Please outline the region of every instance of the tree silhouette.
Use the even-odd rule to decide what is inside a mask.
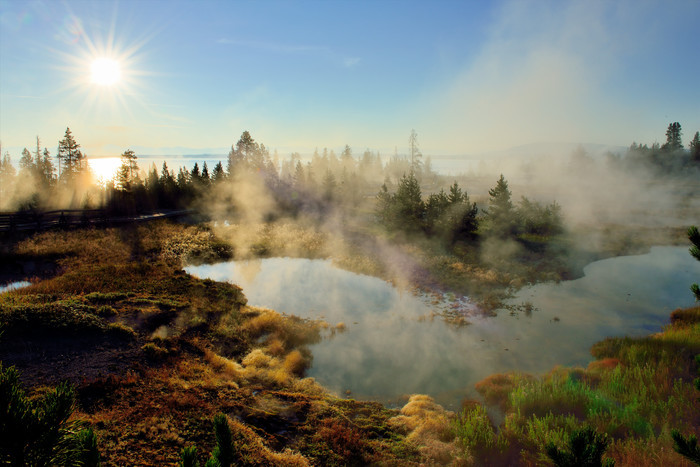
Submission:
[[[667,129],[666,134],[667,142],[663,145],[663,149],[674,151],[683,148],[681,137],[682,136],[681,125],[679,122],[670,123]]]
[[[508,187],[508,184],[502,173],[495,187],[489,190],[489,208],[486,214],[490,222],[490,229],[496,234],[500,236],[507,236],[515,233],[516,222],[516,218],[511,198],[511,193]]]
[[[557,467],[612,467],[615,463],[613,459],[607,459],[604,463],[601,458],[610,442],[605,435],[597,433],[593,428],[587,427],[580,430],[573,431],[570,436],[568,450],[561,450],[552,443],[549,443],[546,448],[547,455],[554,463]]]
[[[691,226],[688,230],[687,235],[693,246],[689,249],[690,253],[696,260],[700,261],[700,233],[696,226]],[[696,299],[696,301],[700,301],[700,287],[697,283],[691,284],[691,289]]]
[[[61,180],[67,183],[71,183],[74,179],[76,175],[84,169],[84,161],[85,157],[80,150],[80,146],[75,140],[69,128],[67,128],[63,139],[59,141],[58,155],[60,176]]]
[[[696,131],[695,135],[689,144],[690,155],[692,160],[696,162],[700,162],[700,132]]]

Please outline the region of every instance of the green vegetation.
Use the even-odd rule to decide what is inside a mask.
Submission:
[[[20,385],[18,371],[13,367],[4,367],[0,361],[0,463],[12,465],[33,465],[38,466],[61,465],[100,466],[100,456],[97,450],[95,434],[89,429],[82,429],[83,423],[70,419],[75,407],[75,389],[67,383],[62,383],[42,396],[30,399]]]
[[[569,440],[569,446],[567,451],[561,450],[553,443],[549,444],[547,448],[547,453],[557,467],[589,467],[614,466],[615,462],[611,459],[601,460],[603,454],[609,444],[609,440],[605,436],[595,432],[592,428],[588,427],[581,430],[577,430],[571,433]]]
[[[691,255],[700,262],[700,233],[696,226],[691,226],[688,230],[688,237],[692,244],[690,251]],[[695,283],[691,285],[691,289],[697,301],[700,301],[700,286]]]
[[[164,166],[160,176],[154,167],[141,182],[134,153],[125,152],[117,185],[107,188],[106,202],[114,212],[131,213],[148,208],[206,205],[214,223],[190,227],[162,222],[116,228],[44,232],[24,238],[11,237],[2,254],[12,265],[43,260],[55,265],[55,274],[24,288],[0,296],[1,354],[5,363],[21,362],[29,393],[12,396],[40,421],[25,424],[53,432],[53,438],[19,431],[11,435],[25,437],[23,456],[64,458],[61,449],[69,444],[85,465],[136,463],[198,465],[197,446],[202,453],[213,453],[206,465],[521,465],[601,465],[614,461],[619,465],[680,465],[697,451],[697,361],[693,357],[700,354],[700,308],[674,311],[665,332],[643,338],[610,338],[592,347],[595,360],[586,368],[557,368],[539,378],[522,374],[493,375],[476,385],[486,404],[467,402],[461,414],[448,413],[427,396],[412,395],[400,411],[385,409],[380,404],[335,398],[304,374],[313,357],[306,346],[319,341],[321,324],[249,306],[241,290],[233,285],[192,278],[181,269],[185,262],[281,255],[330,258],[343,267],[432,290],[468,293],[481,299],[482,309],[496,308],[508,291],[530,282],[571,277],[575,272],[561,252],[576,254],[556,203],[544,205],[524,197],[516,204],[503,174],[486,196],[472,200],[456,181],[447,186],[421,159],[412,133],[412,161],[392,159],[386,164],[370,152],[355,160],[348,146],[339,157],[325,151],[305,166],[294,156],[277,170],[267,149],[245,132],[229,154],[227,171],[220,162],[211,173],[206,165],[174,174]],[[670,158],[684,156],[678,127],[673,127],[667,147],[656,149]],[[47,417],[49,401],[59,400],[65,416]],[[332,228],[319,227],[333,214],[343,221]],[[644,245],[644,233],[634,229],[629,238]],[[622,239],[609,253],[638,244]],[[371,197],[381,182],[371,168],[378,168],[384,182],[377,198]],[[688,233],[697,251],[697,230]],[[25,161],[27,170],[39,163],[30,157]]]
[[[13,248],[13,260],[50,255],[59,264],[61,274],[0,296],[0,307],[6,331],[0,344],[3,363],[19,362],[29,384],[28,400],[42,401],[47,389],[65,378],[73,383],[77,408],[66,426],[79,419],[95,433],[79,436],[84,459],[93,458],[97,448],[105,465],[178,463],[183,446],[196,445],[203,452],[220,452],[215,456],[223,466],[232,451],[235,465],[345,465],[350,457],[360,464],[379,462],[411,465],[421,457],[388,422],[396,413],[377,404],[337,399],[302,374],[311,359],[306,345],[319,339],[320,324],[247,306],[240,289],[232,285],[188,277],[179,267],[192,251],[205,251],[218,240],[204,241],[212,233],[203,228],[155,222],[138,228],[135,236],[126,235],[129,228],[47,232],[19,241]],[[218,451],[211,435],[213,415],[226,413],[233,451],[220,441]],[[217,438],[226,438],[218,421]],[[135,255],[132,239],[139,238],[139,247]],[[193,450],[188,459],[198,461]],[[35,332],[41,324],[42,336]],[[80,239],[82,248],[74,248]]]

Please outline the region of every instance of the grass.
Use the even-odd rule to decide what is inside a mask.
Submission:
[[[56,275],[0,297],[0,319],[4,332],[0,345],[0,354],[13,356],[2,349],[19,349],[28,338],[54,343],[56,352],[67,352],[60,366],[49,370],[76,382],[79,405],[77,415],[94,429],[104,465],[175,465],[184,446],[197,445],[202,461],[213,448],[211,420],[214,413],[227,413],[239,465],[338,465],[376,463],[412,466],[422,457],[388,421],[397,414],[377,404],[338,399],[329,394],[312,379],[303,377],[311,356],[306,346],[320,339],[320,324],[248,306],[244,295],[238,286],[190,277],[181,270],[184,261],[228,252],[208,229],[167,223],[155,223],[133,228],[41,233],[13,246],[13,259],[50,257],[58,266]],[[42,380],[30,379],[46,373],[41,359],[23,361],[31,391],[41,392]],[[85,379],[81,374],[86,365],[99,368],[98,376]],[[80,345],[82,360],[73,360],[69,351]]]
[[[675,311],[664,332],[643,338],[609,338],[593,346],[594,361],[586,368],[557,368],[539,378],[517,373],[492,375],[475,386],[487,405],[468,403],[460,414],[449,413],[425,395],[413,395],[399,412],[377,404],[336,398],[304,373],[312,357],[306,346],[318,341],[324,325],[249,306],[242,291],[233,285],[189,277],[182,269],[183,261],[240,253],[235,247],[228,250],[210,229],[166,223],[153,223],[136,228],[41,233],[15,244],[8,255],[14,260],[48,258],[57,264],[57,275],[0,296],[1,349],[20,348],[28,339],[52,341],[58,346],[83,345],[101,373],[86,380],[68,352],[62,365],[49,369],[78,383],[79,416],[94,428],[104,464],[175,465],[183,447],[196,445],[202,463],[213,449],[212,416],[226,413],[239,465],[551,465],[546,446],[566,449],[572,432],[586,425],[612,440],[604,455],[623,465],[688,465],[673,449],[672,428],[687,434],[700,434],[700,412],[693,380],[699,372],[695,356],[700,354],[700,307]],[[554,269],[506,271],[504,265],[484,266],[468,249],[431,256],[431,245],[400,245],[432,279],[493,286],[493,292],[516,281],[537,278]],[[270,252],[308,249],[321,256],[332,239],[310,235],[292,227],[262,230],[259,247]],[[42,362],[24,359],[29,378],[43,374],[31,366]],[[42,379],[28,381],[35,395],[42,394]],[[371,270],[378,260],[360,260],[358,265]],[[502,415],[495,424],[489,405]],[[351,254],[356,245],[344,245],[343,254]],[[111,345],[106,362],[104,343]]]
[[[487,404],[499,406],[505,413],[504,421],[498,428],[498,437],[492,434],[482,412],[476,410],[460,415],[455,430],[464,441],[465,450],[483,461],[494,453],[482,454],[496,439],[504,445],[507,452],[517,452],[516,463],[549,464],[545,449],[551,444],[565,450],[571,433],[583,426],[590,427],[612,440],[605,454],[619,465],[690,465],[674,451],[670,431],[675,428],[689,434],[700,432],[700,407],[693,380],[699,370],[695,357],[700,351],[700,307],[674,311],[672,322],[661,333],[641,338],[610,338],[595,344],[591,350],[596,359],[586,368],[556,368],[539,379],[517,375],[493,375],[476,385]]]

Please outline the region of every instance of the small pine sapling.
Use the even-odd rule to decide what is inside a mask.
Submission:
[[[557,467],[612,467],[615,463],[613,459],[607,459],[604,461],[601,459],[609,443],[606,435],[598,433],[591,427],[587,427],[581,430],[576,430],[570,433],[568,451],[561,450],[552,443],[549,443],[546,448],[547,454]]]

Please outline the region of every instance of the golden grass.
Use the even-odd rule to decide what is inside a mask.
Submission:
[[[406,442],[415,446],[427,462],[432,463],[456,465],[463,465],[466,461],[466,457],[462,455],[463,451],[455,444],[455,439],[451,424],[454,414],[446,411],[430,397],[426,395],[416,394],[410,396],[408,401],[401,410],[399,415],[389,419],[388,425],[406,435]]]

